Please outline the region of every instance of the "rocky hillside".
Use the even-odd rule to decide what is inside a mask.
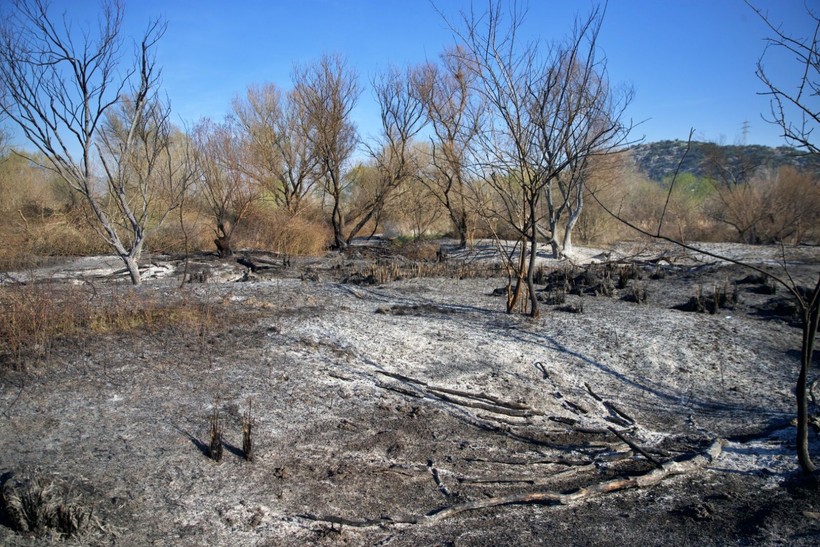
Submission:
[[[697,176],[708,176],[710,159],[716,157],[724,164],[729,166],[734,171],[744,168],[756,169],[760,167],[778,168],[784,165],[792,165],[801,169],[811,169],[820,173],[820,160],[802,153],[792,148],[784,146],[776,148],[758,145],[721,145],[703,142],[692,142],[691,148],[682,165],[681,170]],[[638,145],[632,149],[633,157],[639,169],[653,180],[660,181],[673,174],[686,148],[686,141],[677,140],[671,141],[666,140]]]

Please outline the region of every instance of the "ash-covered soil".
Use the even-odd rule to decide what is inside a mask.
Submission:
[[[0,473],[7,492],[37,480],[54,488],[66,505],[87,510],[84,532],[62,541],[80,545],[817,545],[820,540],[820,489],[800,476],[794,454],[793,389],[799,362],[800,330],[790,321],[782,289],[775,294],[738,267],[669,249],[621,247],[611,251],[580,249],[571,261],[545,260],[541,289],[560,278],[573,285],[544,291],[540,319],[504,314],[503,278],[487,246],[470,253],[448,249],[445,265],[422,264],[380,248],[360,247],[320,259],[283,261],[258,253],[247,254],[257,271],[203,254],[186,264],[171,256],[146,260],[146,282],[134,291],[146,297],[185,294],[208,303],[211,313],[237,315],[237,322],[228,328],[108,336],[64,342],[39,365],[0,374]],[[38,272],[4,274],[6,282],[32,282],[40,276],[93,286],[95,294],[129,290],[115,260],[84,259]],[[788,252],[789,274],[806,285],[817,281],[820,250],[802,247]],[[714,249],[780,272],[781,249],[714,245]],[[2,545],[47,545],[53,537],[15,532],[7,515],[0,532]],[[221,464],[208,458],[212,414],[217,407],[224,432]],[[241,419],[250,402],[254,421],[254,461],[244,461]],[[707,298],[716,290],[736,294],[738,302],[711,310]],[[707,307],[703,313],[680,311],[698,294]],[[596,266],[583,287],[572,284],[594,262],[614,262]],[[628,263],[636,276],[617,284]],[[602,294],[593,287],[602,280],[613,285]],[[813,452],[820,458],[820,443],[812,432]],[[194,282],[179,286],[183,269]],[[644,291],[646,303],[628,301]]]

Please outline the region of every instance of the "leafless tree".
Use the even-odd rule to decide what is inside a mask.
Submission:
[[[527,14],[514,4],[506,11],[502,2],[490,1],[488,10],[479,16],[473,13],[464,15],[462,29],[454,29],[464,50],[463,61],[476,79],[478,91],[487,105],[483,126],[477,137],[480,152],[479,167],[499,196],[510,225],[519,233],[519,251],[515,284],[508,299],[508,312],[514,308],[524,287],[528,289],[530,313],[534,318],[539,314],[533,279],[541,221],[546,215],[549,221],[549,236],[555,255],[562,254],[556,231],[564,213],[569,213],[568,231],[563,239],[571,244],[569,233],[583,206],[583,183],[587,160],[590,156],[612,152],[626,144],[631,126],[622,121],[623,113],[631,98],[631,93],[616,94],[606,78],[606,60],[599,55],[597,40],[604,14],[602,8],[595,8],[588,17],[578,20],[571,36],[566,41],[548,46],[537,42],[521,43],[519,35]],[[546,213],[540,201],[546,199]]]
[[[14,0],[10,12],[5,14],[0,37],[0,79],[3,89],[0,111],[12,121],[44,158],[43,167],[53,170],[88,206],[94,227],[124,262],[134,284],[141,282],[138,262],[148,230],[146,212],[150,195],[134,198],[133,193],[148,189],[155,181],[154,176],[132,185],[133,170],[110,162],[128,161],[159,145],[168,123],[167,113],[157,95],[160,74],[153,51],[165,31],[165,24],[153,19],[136,48],[134,65],[121,67],[123,7],[117,2],[103,2],[97,33],[73,27],[67,17],[54,17],[46,0]],[[115,141],[99,137],[107,118],[127,96],[131,105],[120,113],[129,116],[120,120],[122,130]],[[112,210],[103,205],[108,198],[117,205]],[[163,127],[148,136],[149,127]],[[106,190],[100,193],[101,182]]]
[[[258,181],[273,197],[276,204],[292,214],[298,214],[305,199],[315,186],[317,159],[308,137],[309,120],[293,93],[283,95],[272,83],[259,86],[249,86],[245,98],[233,100],[233,110],[244,134],[244,140],[249,148],[248,163],[244,166],[248,175]]]
[[[608,155],[627,145],[631,126],[623,121],[625,111],[633,96],[631,89],[613,90],[607,78],[606,60],[597,54],[597,38],[603,19],[602,13],[592,13],[589,19],[577,26],[572,40],[559,49],[555,68],[557,85],[549,84],[543,87],[538,102],[538,147],[542,153],[540,168],[544,174],[557,173],[545,186],[548,228],[554,256],[558,257],[572,249],[572,232],[583,210],[586,180],[591,176],[591,158]]]
[[[233,255],[232,236],[239,222],[246,217],[253,203],[259,199],[261,192],[261,185],[245,173],[247,147],[242,141],[235,120],[229,116],[224,122],[218,124],[206,119],[201,121],[194,130],[197,164],[200,175],[199,191],[214,218],[216,238],[214,242],[220,257],[227,257]]]
[[[466,53],[456,47],[441,54],[441,65],[428,64],[416,73],[415,92],[423,101],[427,118],[433,131],[430,150],[432,169],[429,176],[423,179],[432,193],[446,208],[462,248],[467,246],[471,223],[471,216],[469,201],[467,166],[471,152],[471,147],[480,127],[481,106],[473,89],[475,74],[466,67],[464,60]]]
[[[820,125],[820,109],[818,109],[817,98],[820,94],[820,46],[817,41],[820,37],[820,15],[806,5],[807,19],[814,27],[809,36],[802,38],[788,34],[759,9],[747,1],[747,3],[768,27],[771,33],[762,56],[757,63],[756,74],[767,90],[761,93],[770,98],[770,114],[763,118],[781,128],[783,137],[787,144],[810,154],[820,154],[815,132]],[[766,55],[786,55],[774,61],[779,64],[786,62],[793,63],[797,79],[791,82],[778,81],[766,67]]]
[[[350,231],[347,238],[348,245],[370,220],[380,215],[387,201],[402,183],[407,183],[417,172],[419,167],[412,152],[413,139],[423,127],[424,113],[422,102],[413,91],[414,69],[408,69],[404,72],[392,68],[375,79],[373,85],[380,112],[381,131],[375,143],[366,146],[377,174],[376,182],[369,199],[364,203],[358,215],[358,221]]]
[[[358,142],[357,130],[351,119],[351,112],[358,99],[360,92],[357,76],[342,57],[325,54],[317,62],[295,69],[293,98],[307,126],[308,141],[313,148],[317,164],[317,173],[325,193],[331,200],[331,223],[334,235],[334,248],[343,249],[348,245],[344,234],[344,219],[343,200],[347,182],[344,177],[346,166]]]
[[[820,152],[816,139],[816,132],[820,126],[820,104],[817,99],[820,94],[820,16],[806,5],[807,19],[814,26],[811,34],[805,38],[789,35],[757,8],[748,4],[769,27],[770,33],[764,53],[757,64],[756,74],[766,88],[764,94],[770,97],[770,121],[781,128],[786,143],[816,157]],[[814,345],[820,319],[820,273],[814,290],[800,291],[791,279],[779,280],[792,294],[801,314],[802,328],[801,364],[795,391],[798,423],[797,442],[797,452],[801,468],[809,474],[818,471],[809,454],[808,432],[809,424],[808,415],[807,380],[814,350]],[[778,81],[767,69],[765,62],[768,54],[786,54],[793,64],[796,79],[790,83]]]
[[[817,469],[810,456],[808,441],[809,418],[808,413],[807,379],[814,349],[814,343],[820,320],[820,272],[814,288],[802,288],[790,273],[784,254],[780,272],[773,272],[750,263],[703,249],[662,233],[664,220],[669,206],[669,199],[675,188],[675,183],[681,167],[691,147],[692,130],[689,136],[689,140],[668,189],[666,202],[658,219],[656,230],[645,228],[604,204],[595,193],[591,194],[598,204],[609,214],[628,227],[647,237],[672,243],[682,248],[750,269],[782,286],[790,293],[799,311],[802,328],[801,363],[795,390],[798,426],[797,437],[797,455],[801,467],[805,473],[814,473]]]
[[[768,212],[760,201],[762,197],[750,183],[760,167],[759,163],[754,161],[750,154],[742,149],[736,159],[730,158],[722,146],[709,143],[704,146],[704,172],[714,186],[717,205],[711,211],[712,217],[719,222],[729,225],[736,231],[743,242],[752,244],[759,243],[758,226]]]
[[[403,187],[399,201],[401,212],[400,217],[408,221],[417,240],[421,238],[443,218],[446,218],[451,211],[441,202],[442,195],[437,193],[435,187],[428,182],[436,176],[437,168],[424,162],[432,157],[428,147],[422,147],[420,142],[412,151],[419,166],[419,175],[411,178]],[[435,171],[429,176],[425,175],[426,170]],[[452,225],[452,215],[449,216]],[[465,237],[465,247],[467,242]]]
[[[122,233],[135,236],[127,242],[137,258],[146,239],[142,231],[159,227],[171,212],[179,206],[195,175],[194,162],[187,137],[170,124],[170,107],[157,99],[145,104],[141,114],[136,114],[137,102],[128,97],[123,97],[117,106],[107,112],[97,139],[99,158],[109,189],[107,201],[110,219]],[[99,223],[91,223],[99,230]]]

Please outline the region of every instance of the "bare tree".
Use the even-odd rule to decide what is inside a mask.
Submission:
[[[658,219],[655,231],[645,228],[604,204],[595,193],[590,194],[606,212],[628,227],[647,237],[672,243],[682,248],[750,269],[784,287],[791,295],[799,312],[802,328],[801,363],[795,390],[797,413],[797,455],[802,470],[807,473],[814,473],[817,469],[811,458],[809,451],[808,436],[809,421],[808,410],[807,383],[808,373],[812,359],[816,334],[820,323],[820,272],[814,288],[802,288],[791,275],[784,253],[780,272],[776,273],[747,262],[702,249],[694,245],[688,244],[681,239],[662,234],[665,217],[680,169],[689,152],[693,130],[689,134],[689,140],[673,176],[664,206]]]
[[[174,129],[170,122],[170,107],[156,98],[143,106],[142,114],[136,114],[137,101],[125,96],[117,106],[107,112],[97,139],[99,159],[108,182],[108,216],[118,229],[125,234],[124,238],[135,256],[139,257],[148,231],[158,228],[170,213],[179,206],[195,175],[193,158],[189,148],[187,136]],[[99,223],[91,222],[100,232]]]
[[[716,144],[708,143],[703,146],[705,159],[703,164],[706,175],[714,186],[717,204],[711,212],[714,219],[733,228],[743,242],[752,244],[759,243],[758,226],[768,213],[762,201],[763,196],[750,183],[760,167],[759,162],[755,162],[751,154],[741,149],[736,158],[730,158],[723,147]]]
[[[764,53],[757,64],[756,74],[767,89],[764,94],[770,97],[771,116],[768,120],[781,128],[786,143],[816,157],[820,152],[820,148],[815,140],[817,131],[820,127],[820,111],[817,98],[820,93],[820,16],[806,5],[807,15],[814,28],[810,36],[802,39],[789,35],[759,10],[749,5],[767,25],[771,33]],[[797,451],[801,468],[808,473],[816,472],[817,468],[810,457],[808,441],[808,415],[807,380],[814,350],[814,345],[820,319],[820,273],[814,290],[800,291],[791,279],[779,280],[792,294],[801,314],[802,328],[801,364],[795,392],[798,418]],[[789,56],[794,65],[796,79],[791,85],[779,82],[766,70],[765,60],[768,53],[782,53]]]
[[[232,237],[237,226],[247,215],[253,203],[260,198],[261,186],[245,173],[245,153],[247,148],[242,141],[233,118],[229,117],[219,125],[207,119],[200,122],[195,129],[196,155],[200,178],[199,190],[214,218],[216,238],[214,242],[220,257],[228,257],[233,254]]]
[[[435,187],[428,182],[437,175],[426,176],[425,171],[432,170],[437,172],[437,168],[424,161],[432,158],[429,147],[418,144],[414,147],[412,152],[416,158],[419,174],[411,178],[404,186],[398,201],[399,217],[410,223],[413,233],[418,241],[442,218],[447,218],[448,214],[452,225],[452,219],[451,211],[441,202],[442,195],[437,193]],[[466,246],[467,241],[465,232],[464,246]]]
[[[365,202],[358,214],[359,220],[351,230],[346,240],[348,244],[370,220],[380,215],[387,201],[399,187],[417,173],[419,167],[412,152],[413,139],[423,127],[424,110],[421,101],[413,91],[414,69],[407,69],[404,73],[392,67],[385,73],[375,79],[373,85],[380,111],[381,133],[375,143],[367,147],[377,174],[376,184],[372,189],[370,199]]]
[[[607,77],[607,59],[598,53],[598,37],[603,21],[604,11],[597,7],[586,19],[577,22],[571,39],[556,48],[552,63],[542,80],[536,80],[535,87],[529,89],[536,111],[534,118],[537,128],[536,147],[540,154],[537,168],[544,180],[548,227],[553,254],[557,259],[572,248],[572,231],[583,209],[585,181],[589,178],[590,158],[618,151],[628,144],[632,126],[624,121],[624,114],[633,97],[632,89],[615,90],[611,87]]]
[[[141,282],[138,263],[147,233],[148,215],[144,214],[150,196],[133,197],[132,170],[106,161],[124,161],[140,153],[140,141],[149,126],[168,124],[167,115],[156,95],[160,76],[153,51],[165,31],[165,24],[153,19],[136,48],[134,65],[121,67],[123,7],[117,2],[103,2],[98,32],[74,29],[67,18],[57,19],[50,12],[45,0],[14,0],[11,12],[4,19],[0,37],[0,78],[3,88],[0,111],[12,121],[45,159],[42,166],[55,172],[88,206],[95,229],[124,262],[134,284]],[[120,114],[127,114],[116,142],[99,137],[107,117],[120,103],[127,96],[132,104]],[[151,176],[135,186],[137,192],[149,188],[155,179]],[[117,205],[112,211],[103,205],[108,198]],[[159,145],[162,128],[148,147]],[[98,191],[100,179],[106,186],[102,196]]]
[[[233,100],[233,110],[244,134],[244,140],[249,148],[248,162],[245,166],[246,172],[269,192],[276,204],[292,214],[298,214],[304,200],[315,186],[317,159],[308,137],[308,120],[292,92],[284,96],[272,83],[261,86],[249,86],[245,98]]]
[[[467,246],[471,223],[468,186],[467,166],[471,152],[471,146],[479,129],[482,108],[477,102],[473,89],[475,74],[464,65],[465,52],[456,48],[441,54],[441,65],[428,64],[416,73],[415,92],[423,102],[427,117],[434,134],[431,138],[431,176],[422,179],[433,195],[446,208],[462,248]]]
[[[770,114],[763,119],[780,127],[787,144],[812,155],[820,153],[817,142],[815,132],[820,124],[820,111],[817,104],[817,98],[820,94],[820,46],[817,41],[820,37],[820,15],[806,5],[807,19],[814,27],[810,35],[804,39],[789,35],[771,21],[769,17],[749,2],[746,2],[769,28],[771,34],[767,41],[764,53],[757,63],[756,74],[767,90],[761,93],[770,97]],[[777,81],[766,68],[766,56],[779,54],[788,56],[774,61],[779,64],[783,62],[793,63],[797,79],[790,83]]]
[[[307,126],[308,140],[316,155],[317,173],[325,193],[331,200],[331,223],[334,235],[334,249],[344,249],[347,245],[344,230],[343,196],[347,186],[344,170],[358,142],[357,130],[351,119],[351,112],[359,97],[360,91],[356,74],[341,56],[324,55],[316,63],[294,69],[294,85],[293,97]]]
[[[519,235],[515,286],[511,289],[507,309],[512,312],[524,287],[528,290],[531,316],[539,314],[533,279],[542,217],[549,218],[549,237],[556,257],[562,252],[556,231],[563,214],[570,212],[564,242],[571,243],[569,234],[583,206],[583,182],[589,156],[613,152],[625,144],[631,127],[621,122],[622,115],[631,98],[631,93],[615,95],[606,78],[606,62],[598,54],[597,39],[605,14],[599,7],[577,23],[569,40],[547,47],[537,42],[521,43],[518,35],[527,15],[514,5],[505,13],[500,2],[491,1],[487,13],[464,15],[463,30],[454,30],[463,43],[463,61],[476,78],[477,88],[487,106],[483,131],[478,132],[477,143],[480,147],[479,172],[483,173],[500,198],[506,218]],[[546,199],[546,214],[540,201]]]

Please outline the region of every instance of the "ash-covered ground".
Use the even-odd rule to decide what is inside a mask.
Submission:
[[[613,250],[578,249],[569,261],[543,260],[540,319],[504,313],[504,272],[495,268],[491,244],[466,252],[447,247],[445,265],[422,264],[379,247],[363,246],[319,259],[294,259],[288,264],[262,253],[245,254],[257,270],[202,254],[185,263],[177,256],[145,260],[146,282],[131,290],[112,259],[80,259],[31,272],[2,274],[6,284],[47,278],[92,287],[95,294],[132,290],[144,298],[184,294],[207,303],[210,311],[246,317],[225,328],[104,336],[67,342],[52,349],[47,359],[23,371],[7,369],[0,376],[0,471],[7,492],[49,484],[66,505],[87,510],[83,532],[60,541],[81,545],[595,545],[816,545],[820,540],[820,490],[800,476],[794,451],[794,388],[799,362],[800,332],[789,315],[784,290],[774,294],[746,270],[702,256],[658,247],[621,246]],[[709,249],[749,261],[775,273],[782,272],[783,249],[712,244]],[[820,250],[802,246],[785,256],[791,277],[807,286],[816,282]],[[54,535],[15,532],[7,514],[0,535],[2,545],[50,544]],[[208,458],[213,409],[218,408],[224,434],[221,464]],[[243,459],[242,416],[250,407],[254,422],[253,462]],[[709,298],[716,291],[732,296],[724,307],[710,308]],[[678,310],[692,306],[699,296],[704,312]],[[814,454],[820,455],[820,443],[812,432]],[[183,269],[194,282],[180,284]]]

